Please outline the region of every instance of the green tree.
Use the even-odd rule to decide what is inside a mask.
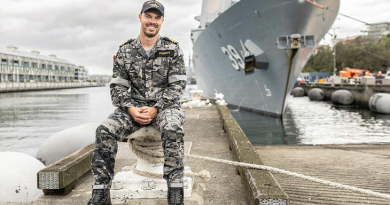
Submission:
[[[303,71],[304,72],[329,72],[332,70],[333,60],[332,51],[330,47],[328,46],[323,46],[318,49],[317,53],[310,58]]]
[[[355,68],[365,69],[374,72],[383,71],[390,66],[390,34],[385,36],[378,40],[368,37],[359,37],[353,40],[348,41],[343,43],[338,43],[336,46],[336,64],[337,70],[341,70],[346,67]],[[333,72],[333,49],[328,46],[318,48],[318,52],[310,58],[303,71],[304,72]]]

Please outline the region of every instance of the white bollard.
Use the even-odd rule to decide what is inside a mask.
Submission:
[[[0,152],[0,202],[30,202],[35,200],[44,193],[37,188],[37,172],[45,167],[40,161],[33,157],[29,155],[23,153],[15,152]]]
[[[125,203],[134,198],[167,198],[167,184],[166,180],[162,178],[163,172],[163,152],[161,156],[153,159],[160,162],[153,163],[143,158],[147,158],[147,156],[143,156],[135,151],[134,142],[150,142],[157,145],[157,147],[153,147],[154,150],[161,145],[161,153],[162,149],[161,133],[157,131],[154,127],[150,126],[140,129],[129,136],[130,146],[137,157],[137,165],[123,167],[121,171],[116,174],[112,182],[111,190],[110,190],[112,202],[115,203]],[[184,177],[184,197],[190,197],[192,193],[193,181],[195,180],[191,177]],[[189,167],[185,167],[183,171],[190,172],[192,171]]]

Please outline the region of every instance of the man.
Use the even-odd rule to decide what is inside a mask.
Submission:
[[[156,1],[147,1],[143,5],[139,18],[141,24],[140,35],[135,39],[131,39],[121,45],[114,59],[113,76],[110,86],[111,97],[113,104],[118,107],[96,130],[96,144],[92,159],[92,171],[95,181],[93,186],[92,197],[87,204],[111,204],[109,191],[114,174],[115,157],[117,152],[117,141],[129,135],[141,127],[148,125],[152,125],[162,133],[162,145],[164,149],[164,177],[167,181],[168,189],[168,204],[173,205],[183,205],[183,174],[184,136],[182,125],[185,120],[184,111],[180,109],[178,101],[186,85],[186,76],[182,52],[179,47],[177,42],[164,37],[159,37],[159,31],[164,20],[164,8],[162,4]]]

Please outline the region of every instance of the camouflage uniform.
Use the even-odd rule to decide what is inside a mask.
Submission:
[[[119,107],[96,129],[96,146],[93,154],[92,163],[92,172],[95,178],[95,185],[110,185],[114,175],[115,158],[117,151],[117,141],[122,139],[143,126],[134,121],[127,111],[127,107],[140,107],[145,106],[156,107],[158,110],[158,116],[150,123],[162,133],[162,138],[165,158],[164,169],[164,177],[168,182],[169,186],[182,185],[183,169],[184,139],[183,141],[184,134],[182,126],[185,120],[184,112],[178,103],[180,96],[185,88],[186,82],[186,74],[182,52],[176,42],[167,38],[159,37],[155,46],[151,51],[149,56],[146,55],[145,51],[141,45],[139,38],[130,40],[121,45],[114,61],[113,74],[113,78],[110,84],[110,89],[112,101],[114,106]]]

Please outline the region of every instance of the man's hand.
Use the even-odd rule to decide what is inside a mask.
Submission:
[[[132,116],[135,121],[140,124],[143,125],[149,124],[156,116],[158,111],[157,108],[151,107],[143,107],[139,108],[135,107],[130,107],[132,108],[127,108],[128,113]]]
[[[153,117],[152,119],[149,114],[145,113],[145,111],[141,111],[141,109],[144,110],[144,109],[136,107],[130,107],[132,108],[127,108],[127,112],[132,116],[135,121],[136,122],[142,125],[144,125],[148,124],[152,121]]]
[[[140,110],[142,114],[146,114],[147,115],[153,120],[156,116],[158,111],[157,108],[153,107],[141,107]]]

